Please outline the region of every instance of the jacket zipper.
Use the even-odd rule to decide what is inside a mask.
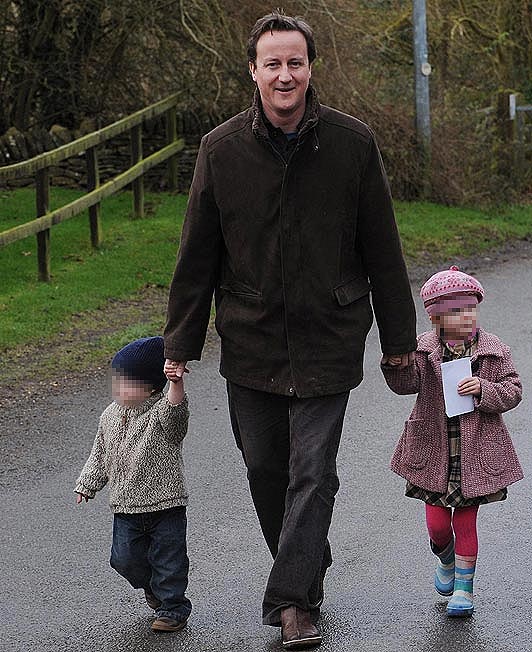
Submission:
[[[287,161],[285,159],[270,140],[267,141],[275,156],[280,159],[283,164],[284,168],[281,187],[280,208],[280,231],[281,247],[281,268],[283,292],[284,313],[284,317],[286,337],[290,371],[290,386],[288,389],[290,395],[296,394],[295,384],[293,372],[292,356],[288,325],[287,310],[287,305],[284,280],[285,278],[283,258],[283,221],[282,219],[283,213],[282,207],[283,203],[285,183],[288,168],[300,145],[299,138]],[[317,141],[314,146],[314,151],[318,150]],[[316,142],[317,138],[314,132]]]
[[[290,385],[288,389],[290,395],[297,394],[294,380],[291,345],[289,334],[287,308],[287,303],[285,289],[285,278],[283,244],[284,235],[283,212],[284,194],[285,184],[288,168],[293,158],[299,147],[299,138],[298,142],[286,161],[277,151],[278,156],[282,159],[284,166],[281,188],[280,207],[280,223],[281,231],[280,235],[281,243],[281,266],[283,293],[285,330],[286,334],[287,346],[290,370]]]

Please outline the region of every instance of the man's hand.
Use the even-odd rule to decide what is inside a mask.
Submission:
[[[381,365],[386,365],[403,369],[413,364],[414,360],[414,356],[415,352],[412,351],[407,353],[394,355],[384,354],[381,361]]]
[[[184,373],[189,373],[189,371],[186,367],[187,361],[175,361],[167,359],[166,358],[164,366],[164,372],[169,381],[175,382],[179,380],[183,377]]]
[[[461,396],[472,395],[480,398],[481,392],[481,385],[479,377],[470,377],[462,380],[458,383],[457,388],[458,394]]]

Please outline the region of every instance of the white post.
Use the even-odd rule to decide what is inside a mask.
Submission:
[[[416,128],[423,178],[421,185],[424,195],[430,195],[430,163],[431,153],[430,149],[431,141],[430,110],[429,83],[429,76],[431,72],[431,67],[428,61],[427,29],[426,24],[426,0],[413,0],[414,56],[415,80]]]

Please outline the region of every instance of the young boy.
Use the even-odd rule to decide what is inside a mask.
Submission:
[[[110,486],[110,507],[114,514],[113,537],[110,565],[136,588],[144,589],[146,603],[157,613],[151,629],[170,633],[184,628],[191,611],[191,603],[185,595],[188,579],[189,562],[186,547],[186,508],[188,496],[185,482],[182,455],[182,440],[186,436],[189,412],[182,378],[171,381],[167,396],[162,393],[167,381],[164,370],[163,337],[151,337],[133,341],[119,351],[112,360],[112,392],[114,401],[103,411],[91,453],[76,484],[77,504],[92,497],[109,482]]]

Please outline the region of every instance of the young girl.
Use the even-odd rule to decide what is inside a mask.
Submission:
[[[391,463],[392,470],[407,480],[406,495],[426,502],[426,521],[432,550],[438,558],[434,584],[440,595],[452,596],[447,606],[448,616],[470,616],[473,612],[473,582],[478,549],[476,522],[478,505],[506,499],[508,485],[521,479],[523,474],[508,432],[500,414],[513,408],[521,401],[521,384],[508,348],[496,336],[477,327],[477,304],[483,300],[484,291],[479,281],[453,267],[432,276],[421,288],[421,296],[434,329],[419,336],[414,365],[400,368],[400,360],[392,357],[382,368],[387,384],[398,394],[418,394],[416,402],[395,450]],[[441,363],[467,356],[471,358],[472,376],[461,380],[457,387],[458,395],[473,397],[474,411],[450,418],[446,416],[442,382]]]
[[[148,606],[154,610],[156,617],[151,626],[155,632],[172,632],[183,629],[191,612],[191,604],[185,594],[187,588],[189,563],[186,545],[186,508],[188,497],[185,481],[182,454],[182,443],[187,431],[189,410],[181,376],[172,381],[167,395],[162,393],[167,381],[164,371],[164,344],[162,336],[135,340],[117,352],[112,361],[112,390],[114,401],[103,411],[92,450],[76,484],[77,503],[90,499],[109,482],[110,486],[109,501],[114,516],[113,537],[110,565],[136,588],[143,589]]]

